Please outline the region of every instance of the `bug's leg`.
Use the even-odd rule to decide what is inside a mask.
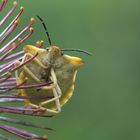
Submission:
[[[54,97],[54,98],[51,99],[40,103],[40,106],[43,106],[51,102],[55,101],[55,102],[57,109],[55,110],[47,109],[48,112],[53,113],[57,113],[61,112],[61,107],[59,99],[60,98],[62,94],[61,90],[58,85],[57,82],[56,76],[53,67],[51,70],[51,79],[54,83],[56,86],[52,89]]]
[[[27,66],[23,66],[23,68],[35,81],[39,83],[41,82],[40,79],[39,79],[32,73],[33,72],[29,70]]]
[[[49,86],[45,86],[40,89],[45,90],[50,90],[54,88],[56,88],[58,91],[58,95],[60,95],[61,97],[62,92],[61,94],[61,89],[59,87],[57,83],[57,79],[53,69],[51,69],[51,74],[50,78],[53,83],[53,84]]]
[[[51,113],[56,114],[60,112],[61,111],[61,107],[59,99],[60,98],[62,94],[60,89],[57,83],[57,81],[53,68],[51,71],[51,76],[52,74],[51,80],[53,81],[54,85],[51,87],[47,87],[49,86],[41,87],[45,90],[52,89],[54,97],[54,98],[48,100],[40,103],[40,105],[36,105],[29,102],[26,103],[26,106],[29,106],[33,108],[40,109],[43,111],[45,111],[47,113]],[[45,105],[51,102],[52,102],[55,101],[57,109],[56,110],[50,109],[43,107]]]
[[[35,76],[29,69],[25,64],[23,67],[23,68],[36,82],[40,83],[41,82],[40,79]],[[35,59],[32,61],[34,61],[41,67],[47,69],[45,68],[49,68],[47,67],[40,62],[37,58],[33,58]],[[27,57],[33,57],[33,55],[29,53],[26,53],[23,57],[22,62],[21,60],[21,64],[25,62],[23,61],[25,61]]]
[[[40,80],[30,71],[26,65],[24,65],[23,68],[36,82],[40,83]],[[28,56],[28,54],[24,54],[22,61],[21,60],[20,64],[23,64]],[[34,59],[35,59],[35,58],[34,57]]]
[[[27,54],[24,54],[24,55],[21,61],[17,61],[17,62],[15,62],[15,66],[18,67],[18,66],[22,66],[22,69],[24,69],[36,82],[40,83],[40,80],[27,68],[26,63],[28,62],[29,59],[28,60],[26,60],[27,59]],[[15,72],[16,79],[19,79],[17,67],[16,70],[14,70]],[[32,58],[35,59],[35,56],[33,56],[30,58],[32,60]],[[17,84],[19,80],[17,80]],[[24,64],[24,65],[23,64]],[[23,66],[22,65],[23,65]]]
[[[24,106],[28,106],[29,108],[29,106],[33,108],[39,109],[47,113],[51,113],[55,114],[60,112],[61,110],[61,106],[60,105],[59,98],[62,96],[58,96],[58,95],[55,88],[51,89],[53,90],[54,98],[48,100],[40,103],[40,105],[38,105],[31,103],[27,101],[26,100],[26,105]],[[52,102],[55,101],[56,102],[57,110],[53,110],[43,107],[43,105],[47,104],[51,102]]]
[[[45,111],[56,114],[61,112],[61,107],[59,99],[61,96],[58,95],[55,89],[55,87],[53,90],[54,98],[40,104],[43,105],[47,104],[54,101],[55,101],[56,105],[56,110],[50,109],[48,109]]]
[[[27,101],[25,106],[29,106],[33,108],[39,109],[43,111],[46,111],[46,108],[42,107],[38,105],[36,105]]]
[[[19,85],[20,83],[19,74],[18,70],[15,70],[15,72],[16,84]],[[20,61],[16,61],[14,65],[17,67],[22,63]],[[15,95],[19,96],[22,94],[17,92],[17,94]]]
[[[34,58],[33,62],[34,61],[41,67],[47,69],[48,67],[43,64],[41,63],[43,62],[39,62],[41,61],[37,58]],[[33,57],[33,55],[29,53],[26,53],[24,56],[23,61],[23,63],[26,58],[26,57],[30,56],[28,57]]]

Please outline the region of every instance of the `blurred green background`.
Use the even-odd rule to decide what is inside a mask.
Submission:
[[[47,134],[50,140],[140,140],[140,67],[139,63],[140,51],[140,0],[61,0],[19,0],[19,6],[22,5],[26,8],[23,17],[22,15],[21,27],[27,25],[30,17],[36,17],[36,15],[40,15],[47,24],[53,43],[62,48],[77,48],[87,50],[94,54],[90,57],[84,54],[72,52],[68,54],[84,58],[85,64],[79,71],[76,81],[74,94],[71,100],[63,107],[62,112],[57,116],[51,119],[45,118],[22,117],[24,119],[51,127],[55,129],[55,132],[47,132],[24,127],[19,127],[42,135]],[[44,46],[48,47],[48,41],[43,28],[40,22],[37,20],[34,26],[35,32],[32,38],[25,43],[28,44],[35,44],[36,41],[42,39],[46,42]],[[5,11],[9,9],[13,0],[11,0]],[[20,116],[14,116],[18,118]]]

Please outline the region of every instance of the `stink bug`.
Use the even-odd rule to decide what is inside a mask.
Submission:
[[[48,83],[49,85],[39,87],[37,86],[31,88],[27,88],[21,89],[19,91],[21,95],[27,97],[24,101],[25,101],[25,106],[37,109],[41,109],[42,110],[44,115],[48,113],[51,114],[56,114],[60,112],[61,111],[61,107],[69,100],[73,93],[74,89],[74,84],[76,76],[77,71],[84,63],[82,59],[77,57],[73,57],[68,55],[63,54],[64,51],[81,51],[87,53],[89,53],[82,50],[74,50],[62,49],[62,51],[59,47],[52,45],[47,29],[42,19],[38,15],[38,17],[41,21],[46,31],[50,45],[51,46],[46,49],[40,48],[36,46],[30,45],[26,45],[24,48],[24,55],[21,61],[17,62],[17,65],[21,65],[26,63],[25,62],[30,58],[34,58],[31,62],[24,65],[21,69],[16,71],[17,83],[19,85],[23,83],[27,86],[32,85],[39,85],[43,83]],[[29,97],[37,97],[35,98],[27,98]],[[39,97],[43,95],[44,98]]]

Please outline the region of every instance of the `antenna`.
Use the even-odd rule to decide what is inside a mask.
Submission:
[[[48,38],[49,44],[52,45],[52,44],[49,33],[47,27],[44,22],[42,18],[41,17],[37,15],[37,17],[41,22],[45,30],[46,34]]]
[[[92,53],[89,52],[84,50],[78,49],[62,49],[62,51],[70,51],[81,52],[86,54],[92,56]]]

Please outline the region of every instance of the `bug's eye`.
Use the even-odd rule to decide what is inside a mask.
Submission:
[[[61,51],[61,55],[64,55],[63,51],[62,53]]]
[[[50,48],[46,48],[47,52],[49,49]]]

